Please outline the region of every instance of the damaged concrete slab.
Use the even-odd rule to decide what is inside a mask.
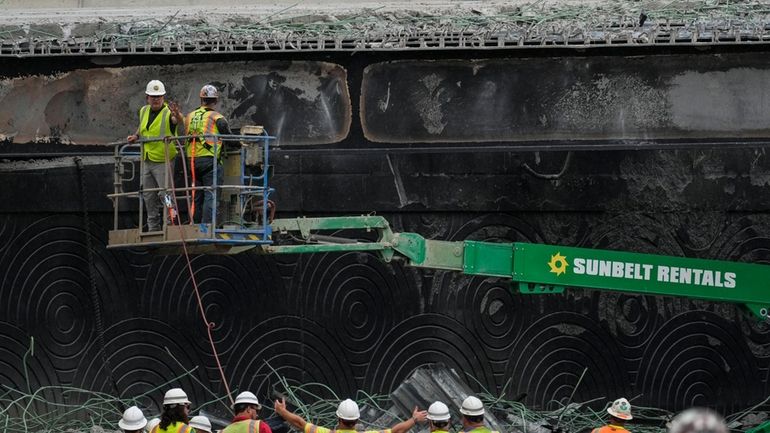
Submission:
[[[232,127],[237,128],[245,124],[262,124],[271,117],[270,132],[280,136],[283,144],[338,142],[347,135],[352,120],[346,70],[340,66],[332,63],[308,61],[265,61],[259,62],[228,62],[225,69],[221,63],[202,63],[190,65],[147,66],[83,69],[58,74],[27,76],[0,80],[0,104],[7,107],[23,105],[25,110],[3,110],[0,114],[0,134],[17,142],[106,143],[122,139],[136,128],[139,108],[145,104],[144,86],[150,79],[159,79],[167,84],[167,100],[178,102],[185,112],[193,111],[199,102],[198,91],[203,84],[215,84],[223,94],[218,109],[227,114]]]
[[[741,44],[770,43],[770,29],[760,24],[767,22],[770,12],[757,2],[739,1],[715,5],[707,0],[685,2],[579,1],[449,2],[444,1],[400,2],[360,2],[355,5],[333,2],[306,2],[289,5],[265,2],[251,4],[230,0],[227,8],[209,6],[200,1],[172,3],[162,8],[149,6],[143,1],[132,2],[138,7],[131,9],[112,6],[97,8],[91,2],[46,2],[55,9],[21,9],[18,1],[5,5],[6,11],[0,22],[10,32],[0,34],[0,55],[16,56],[153,54],[295,51],[363,51],[470,49],[513,49],[520,48],[617,46]]]

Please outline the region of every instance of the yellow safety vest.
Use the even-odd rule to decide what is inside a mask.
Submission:
[[[166,103],[148,128],[147,124],[151,110],[150,105],[146,105],[140,109],[140,121],[138,130],[140,138],[147,139],[160,138],[156,141],[145,142],[143,146],[142,158],[147,159],[153,162],[165,162],[166,154],[165,146],[168,146],[168,158],[172,159],[176,156],[177,152],[173,142],[165,143],[162,138],[175,135],[171,133],[170,124],[170,111]]]
[[[462,431],[458,433],[498,433],[500,432],[490,430],[488,427],[484,426],[480,426],[468,431]]]
[[[154,428],[151,433],[194,433],[195,429],[184,423],[180,422],[176,422],[171,424],[165,429],[160,429],[159,425]]]
[[[259,433],[260,420],[251,420],[247,419],[245,420],[239,421],[232,423],[225,428],[221,433]]]
[[[304,433],[391,433],[392,431],[390,428],[382,430],[371,430],[359,431],[351,429],[330,429],[318,426],[310,423],[306,423]]]
[[[216,122],[224,116],[217,112],[204,107],[200,107],[187,115],[187,130],[186,135],[201,136],[198,138],[192,139],[188,139],[187,146],[187,155],[192,157],[193,145],[196,157],[218,157],[221,151],[222,146],[222,142],[212,137],[204,137],[204,135],[219,134]],[[214,155],[214,146],[216,143],[216,155]]]

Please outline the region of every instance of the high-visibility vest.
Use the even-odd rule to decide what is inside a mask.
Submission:
[[[480,427],[475,427],[474,429],[466,431],[462,431],[458,433],[500,433],[497,431],[493,431],[488,428],[489,427],[483,426],[478,426]]]
[[[259,433],[260,424],[260,420],[251,420],[247,419],[247,420],[238,421],[230,424],[221,433]]]
[[[305,433],[390,433],[393,431],[391,429],[377,430],[371,430],[359,431],[352,429],[330,429],[322,427],[309,423],[307,423],[305,427]]]
[[[166,154],[165,146],[168,146],[168,158],[172,159],[176,156],[177,152],[176,148],[172,142],[166,143],[162,140],[165,137],[173,136],[170,127],[170,111],[166,103],[149,126],[147,124],[151,110],[150,105],[146,105],[140,109],[140,121],[138,131],[140,138],[145,139],[159,138],[157,141],[150,141],[143,144],[142,158],[147,159],[153,162],[165,162]]]
[[[621,426],[614,425],[610,424],[593,430],[592,433],[630,433],[628,430]]]
[[[204,135],[218,134],[219,132],[216,122],[224,116],[217,112],[204,107],[200,107],[187,115],[187,129],[186,135],[201,136],[198,138],[188,140],[187,156],[191,156],[193,151],[192,147],[195,146],[195,157],[218,157],[221,151],[222,141],[212,137],[204,137]],[[214,155],[214,146],[216,143],[216,155]]]
[[[186,424],[181,422],[176,422],[171,424],[165,429],[161,429],[159,425],[153,428],[152,433],[194,433],[195,431],[193,428]]]

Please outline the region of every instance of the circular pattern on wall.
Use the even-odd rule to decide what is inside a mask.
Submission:
[[[94,335],[95,317],[90,281],[88,257],[82,219],[71,216],[58,215],[34,221],[18,235],[0,259],[0,268],[6,271],[0,286],[0,312],[7,320],[17,324],[37,336],[41,345],[48,348],[52,361],[60,372],[71,372],[77,365],[81,354]],[[104,241],[94,237],[94,264],[97,290],[103,313],[112,305],[123,305],[127,308],[112,309],[109,314],[101,314],[106,326],[111,322],[133,315],[130,307],[134,304],[124,300],[133,298],[133,280],[124,274],[121,263],[110,253],[103,249]],[[61,379],[68,382],[66,373]]]
[[[164,392],[171,387],[182,387],[195,405],[219,398],[208,394],[198,382],[209,386],[208,378],[205,371],[201,370],[202,359],[191,341],[175,328],[157,320],[138,318],[123,321],[115,324],[106,330],[104,336],[106,365],[97,340],[84,351],[78,366],[74,382],[77,387],[118,396],[122,398],[134,398],[149,391],[156,390],[139,400],[141,407],[150,409],[149,413],[159,413]]]
[[[357,389],[350,363],[344,358],[341,344],[328,327],[329,323],[319,323],[295,316],[277,316],[263,321],[244,335],[237,345],[237,350],[231,351],[226,363],[226,372],[232,389],[253,391],[261,399],[271,400],[274,385],[276,390],[285,392],[278,384],[278,375],[285,378],[291,385],[307,385],[313,383],[324,384],[329,387],[339,396],[352,396]],[[307,389],[325,398],[331,398],[332,394],[322,387],[308,386]]]
[[[586,401],[595,398],[598,389],[609,397],[626,395],[630,388],[623,357],[612,336],[600,327],[599,323],[586,316],[571,312],[560,312],[546,315],[533,323],[523,332],[513,348],[506,368],[505,379],[511,395],[528,394],[524,403],[533,408],[557,409],[553,402],[566,404],[574,391],[573,401]],[[585,369],[586,373],[576,390],[579,379]]]
[[[704,311],[692,311],[675,316],[662,325],[652,339],[642,358],[637,386],[643,393],[645,401],[650,405],[678,410],[694,406],[714,406],[716,401],[721,402],[720,412],[732,413],[760,401],[763,395],[763,386],[757,365],[737,326],[710,312]]]
[[[236,255],[201,255],[192,257],[191,261],[207,320],[214,323],[212,335],[219,354],[223,355],[236,346],[238,340],[253,325],[264,319],[266,313],[274,314],[287,307],[280,305],[283,300],[281,279],[265,257],[244,253]],[[181,255],[160,257],[153,261],[141,300],[141,308],[148,316],[188,331],[194,337],[195,345],[201,353],[206,354],[207,368],[215,370],[216,364],[212,354],[207,331],[201,315],[185,258]]]
[[[492,360],[507,360],[511,345],[515,342],[525,325],[530,323],[543,313],[542,296],[512,294],[511,281],[493,277],[468,276],[453,272],[437,273],[433,280],[434,285],[430,292],[429,307],[431,312],[449,315],[460,321],[477,337]]]
[[[12,241],[16,236],[17,227],[17,223],[16,219],[10,215],[0,216],[0,255],[8,248]]]
[[[530,322],[542,313],[542,298],[537,296],[523,296],[512,293],[510,280],[492,277],[468,276],[455,272],[441,272],[434,276],[429,302],[430,311],[450,315],[461,322],[477,336],[492,360],[503,361],[508,358],[508,349],[516,339],[525,324]],[[488,214],[467,221],[452,234],[451,239],[460,241],[468,239],[489,242],[542,242],[541,237],[534,228],[514,216],[503,214]]]
[[[300,273],[289,297],[295,311],[303,316],[320,323],[331,333],[338,337],[345,351],[345,357],[354,364],[363,366],[371,360],[372,343],[380,340],[384,334],[402,319],[420,313],[420,294],[413,279],[406,275],[402,266],[397,263],[387,264],[371,253],[349,252],[351,253],[315,254],[300,261]]]
[[[453,318],[445,315],[427,313],[408,318],[395,326],[380,340],[372,354],[371,361],[365,375],[363,388],[368,392],[381,393],[390,393],[417,368],[431,363],[442,363],[453,369],[474,389],[479,390],[479,384],[488,390],[495,390],[494,375],[482,344],[473,333]]]
[[[607,324],[610,332],[620,345],[625,359],[631,362],[637,362],[641,359],[643,351],[663,319],[662,307],[659,303],[659,299],[654,296],[632,295],[624,293],[602,291],[597,294],[597,303],[594,310],[599,319]]]
[[[602,218],[594,221],[591,231],[579,247],[594,248],[642,253],[671,255],[680,257],[685,255],[680,244],[671,232],[671,227],[676,225],[674,221],[665,220],[665,215],[661,219],[647,214],[633,213],[614,215],[608,219]]]
[[[543,243],[542,237],[535,228],[528,223],[514,216],[505,214],[488,214],[467,221],[452,234],[449,240],[463,241],[464,240],[474,240],[492,242],[520,242]]]
[[[604,321],[620,345],[627,360],[635,363],[640,360],[644,349],[665,315],[663,306],[665,301],[661,297],[627,294],[608,291],[597,291],[590,309],[599,321]],[[614,216],[608,219],[600,219],[581,247],[638,252],[642,253],[684,256],[684,252],[671,231],[672,222],[659,220],[655,217],[645,214],[631,213]]]
[[[30,336],[24,331],[9,323],[0,322],[0,385],[0,394],[5,394],[9,389],[14,391],[5,397],[19,398],[21,393],[29,395],[38,391],[42,387],[58,383],[55,370],[47,355],[46,348],[41,346],[38,340],[32,343]],[[44,402],[57,403],[61,401],[61,391],[49,388],[39,391],[38,397],[29,409],[33,413],[41,415],[51,413],[55,414],[57,410]],[[25,405],[32,402],[28,399],[19,400],[19,405],[14,405],[2,408],[4,414],[14,417],[20,417],[25,409]],[[34,343],[34,351],[29,350]]]
[[[709,257],[726,260],[759,264],[770,264],[770,239],[767,235],[770,231],[770,217],[763,215],[740,216],[734,220],[724,223],[719,232],[719,236],[713,241],[708,250]],[[750,342],[749,346],[755,358],[761,358],[766,364],[770,359],[770,326],[767,322],[759,320],[752,314],[735,303],[736,307],[729,309],[722,305],[719,309],[722,316],[729,317],[726,313],[732,311],[733,320],[740,323],[744,335]]]

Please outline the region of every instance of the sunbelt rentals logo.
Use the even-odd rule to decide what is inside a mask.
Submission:
[[[630,280],[637,280],[713,287],[736,288],[737,273],[708,269],[704,269],[637,262],[629,262],[579,257],[569,258],[556,251],[547,263],[549,271],[559,277],[575,275],[579,275]]]
[[[557,276],[565,273],[569,265],[567,262],[566,257],[561,255],[559,251],[556,254],[551,256],[551,259],[548,263],[549,268],[551,273],[555,273]]]

